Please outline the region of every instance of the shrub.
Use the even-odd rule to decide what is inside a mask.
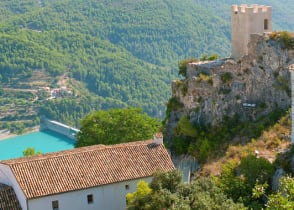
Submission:
[[[199,74],[199,78],[203,81],[208,81],[210,78],[211,77],[207,74],[203,72],[202,72]]]
[[[181,75],[186,78],[187,74],[187,66],[188,64],[193,62],[197,62],[197,59],[195,58],[189,58],[179,61],[178,66],[179,70],[178,74]]]
[[[252,200],[252,191],[256,183],[261,184],[267,184],[270,180],[272,176],[274,171],[274,167],[267,159],[263,158],[258,158],[252,155],[248,155],[250,156],[242,157],[240,165],[238,160],[231,160],[227,162],[223,165],[221,175],[218,179],[218,184],[228,197],[232,198],[235,201],[242,201],[245,205],[249,207],[248,209],[259,209],[263,206],[263,202],[260,200]]]
[[[279,32],[274,31],[274,32],[271,33],[269,37],[271,38],[269,39],[277,40],[279,37]]]
[[[273,149],[278,148],[281,143],[281,139],[277,138],[279,137],[274,137],[271,141],[267,142],[266,147],[266,149]]]
[[[186,117],[185,115],[181,117],[180,121],[179,121],[174,129],[175,134],[179,136],[196,137],[197,137],[198,133],[197,131],[190,122],[187,116]]]
[[[205,139],[201,141],[200,146],[199,153],[199,157],[198,157],[200,161],[202,161],[206,160],[211,150],[211,146],[209,141],[207,140],[209,139]]]
[[[181,90],[184,97],[187,93],[188,89],[188,87],[186,83],[182,83],[181,88]]]
[[[265,102],[261,102],[259,105],[260,108],[262,109],[266,109],[268,107],[266,103]]]
[[[237,95],[235,96],[236,100],[242,99],[241,98],[241,96],[239,95]]]
[[[170,116],[170,112],[173,111],[177,110],[183,107],[184,107],[184,105],[178,98],[174,96],[175,97],[170,98],[167,104],[166,112],[166,116],[168,117]]]
[[[290,98],[291,95],[291,93],[290,84],[289,86],[290,79],[287,78],[283,76],[279,75],[278,75],[276,79],[277,83],[274,85],[274,89],[275,88],[279,90],[284,90]]]
[[[290,33],[286,31],[282,31],[280,34],[280,38],[283,43],[287,49],[293,48],[293,46],[294,48],[293,43]]]
[[[253,188],[257,181],[261,184],[267,183],[271,178],[274,172],[274,167],[267,159],[260,157],[262,158],[257,158],[256,156],[250,155],[241,159],[240,167],[241,171],[245,178],[245,183],[252,188]]]
[[[284,44],[285,48],[290,49],[290,48],[294,48],[294,43],[293,39],[290,34],[290,33],[286,31],[283,31],[279,32],[273,32],[270,34],[270,38],[274,40],[279,40]]]
[[[181,91],[184,97],[187,93],[188,89],[187,83],[183,82],[185,81],[176,80],[176,87],[181,90]]]
[[[228,94],[232,91],[231,90],[230,88],[221,88],[219,91],[219,93],[224,94]]]
[[[27,157],[30,156],[41,154],[41,152],[40,151],[36,151],[35,148],[31,147],[26,148],[23,152],[23,156]]]
[[[276,193],[268,196],[267,209],[272,210],[277,209],[282,210],[286,210],[293,209],[294,203],[293,199],[294,197],[294,181],[293,177],[287,176],[280,178],[280,184],[279,191]]]
[[[231,73],[230,72],[226,72],[221,75],[221,79],[223,82],[224,83],[229,83],[232,79],[233,78]]]
[[[208,59],[208,60],[213,61],[211,60],[216,60],[220,57],[216,54],[213,54],[209,56]]]
[[[174,137],[172,141],[173,145],[173,149],[176,154],[179,155],[183,154],[187,154],[189,145],[190,145],[190,141],[186,138],[180,137]]]
[[[243,180],[238,176],[237,177],[238,169],[238,165],[237,161],[232,161],[232,160],[225,163],[222,167],[222,171],[221,175],[218,179],[218,185],[224,192],[228,197],[232,198],[235,202],[243,198],[248,196],[248,187],[245,185]]]
[[[201,56],[200,61],[204,61],[208,60],[208,56],[205,54]]]
[[[218,55],[214,53],[214,54],[209,55],[211,56],[205,55],[205,54],[201,56],[200,61],[204,61],[208,60],[211,61],[216,60],[220,57]]]

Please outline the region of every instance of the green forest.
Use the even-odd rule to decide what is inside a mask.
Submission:
[[[35,1],[1,0],[0,5],[0,90],[8,96],[16,94],[10,90],[21,89],[38,91],[46,86],[53,88],[60,87],[58,78],[64,74],[68,79],[66,85],[74,94],[70,97],[63,97],[53,100],[46,100],[38,94],[38,100],[11,98],[1,98],[1,114],[1,128],[7,128],[10,122],[32,124],[31,120],[38,122],[41,115],[78,127],[80,119],[90,112],[95,110],[126,107],[140,107],[151,116],[163,119],[165,114],[166,104],[170,95],[170,86],[171,80],[177,77],[177,63],[184,58],[191,57],[199,58],[203,55],[217,54],[221,57],[226,57],[230,55],[230,5],[242,3],[239,1],[216,1],[191,0],[177,1],[153,0],[139,1],[127,0],[123,1],[69,0],[56,1],[48,0]],[[294,25],[287,20],[293,19],[292,8],[289,0],[282,3],[275,0],[267,1],[253,1],[273,6],[274,25],[276,29],[294,30]],[[21,113],[14,114],[9,111],[12,102],[17,106],[26,106],[34,111],[28,118]],[[36,83],[36,75],[44,75],[44,78],[40,76]]]

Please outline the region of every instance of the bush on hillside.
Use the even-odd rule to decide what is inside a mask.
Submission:
[[[179,61],[178,66],[179,70],[178,74],[181,75],[186,78],[187,76],[187,66],[188,64],[193,62],[197,62],[197,59],[195,58],[189,58]]]

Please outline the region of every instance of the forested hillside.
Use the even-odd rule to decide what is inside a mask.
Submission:
[[[25,89],[33,94],[33,97],[24,97],[17,101],[13,98],[1,98],[1,120],[6,123],[12,120],[27,120],[22,113],[15,114],[10,109],[20,107],[33,107],[35,114],[31,113],[29,120],[34,119],[37,123],[40,114],[77,126],[79,119],[89,112],[98,109],[103,109],[131,106],[140,107],[150,115],[160,118],[164,117],[165,104],[170,95],[170,81],[177,76],[176,72],[178,60],[188,57],[199,57],[204,54],[216,53],[222,56],[230,56],[230,5],[242,2],[238,1],[170,0],[148,0],[144,1],[124,0],[101,1],[93,0],[29,0],[25,1],[13,0],[0,0],[0,87],[7,97],[14,94],[8,92],[12,90]],[[287,20],[293,19],[293,7],[289,0],[284,1],[282,5],[278,0],[253,2],[262,3],[273,6],[274,16],[274,27],[278,29],[282,28],[293,31],[293,23]],[[48,86],[52,89],[66,86],[72,94],[47,101],[41,90]]]

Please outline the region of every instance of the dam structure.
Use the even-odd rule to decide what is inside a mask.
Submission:
[[[75,136],[80,130],[61,123],[56,121],[47,119],[48,118],[43,117],[41,121],[40,128],[40,130],[50,130],[62,135],[63,135],[70,139],[75,140],[76,140]]]

